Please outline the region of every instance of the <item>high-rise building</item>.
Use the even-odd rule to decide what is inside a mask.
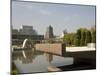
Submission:
[[[53,38],[54,37],[53,32],[53,27],[50,25],[51,26],[47,27],[46,32],[44,36],[45,39]]]

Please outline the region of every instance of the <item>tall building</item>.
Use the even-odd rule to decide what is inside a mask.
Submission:
[[[53,27],[50,25],[51,26],[47,27],[46,32],[44,36],[45,39],[53,38],[54,37],[53,32]]]

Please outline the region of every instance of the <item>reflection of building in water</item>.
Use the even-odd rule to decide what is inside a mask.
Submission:
[[[51,26],[49,26],[46,31],[45,36],[44,34],[44,38],[48,39],[49,38],[53,38],[54,37],[53,32],[53,27]]]

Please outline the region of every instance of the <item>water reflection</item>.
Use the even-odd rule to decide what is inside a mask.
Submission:
[[[20,60],[16,60],[14,61],[16,65],[20,72],[21,73],[28,73],[32,72],[30,73],[37,72],[47,72],[48,63],[47,63],[45,55],[41,52],[35,52],[35,59],[34,57],[31,63],[24,64],[26,63],[21,63],[21,61]],[[67,58],[63,57],[62,57],[54,55],[53,57],[53,61],[52,62],[51,61],[52,65],[59,67],[58,66],[70,65],[73,64],[73,58],[71,58],[65,57]]]

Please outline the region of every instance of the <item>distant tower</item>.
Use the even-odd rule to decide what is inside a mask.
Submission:
[[[45,34],[44,37],[46,39],[53,38],[54,37],[53,32],[53,28],[50,24],[49,28],[48,26]]]

